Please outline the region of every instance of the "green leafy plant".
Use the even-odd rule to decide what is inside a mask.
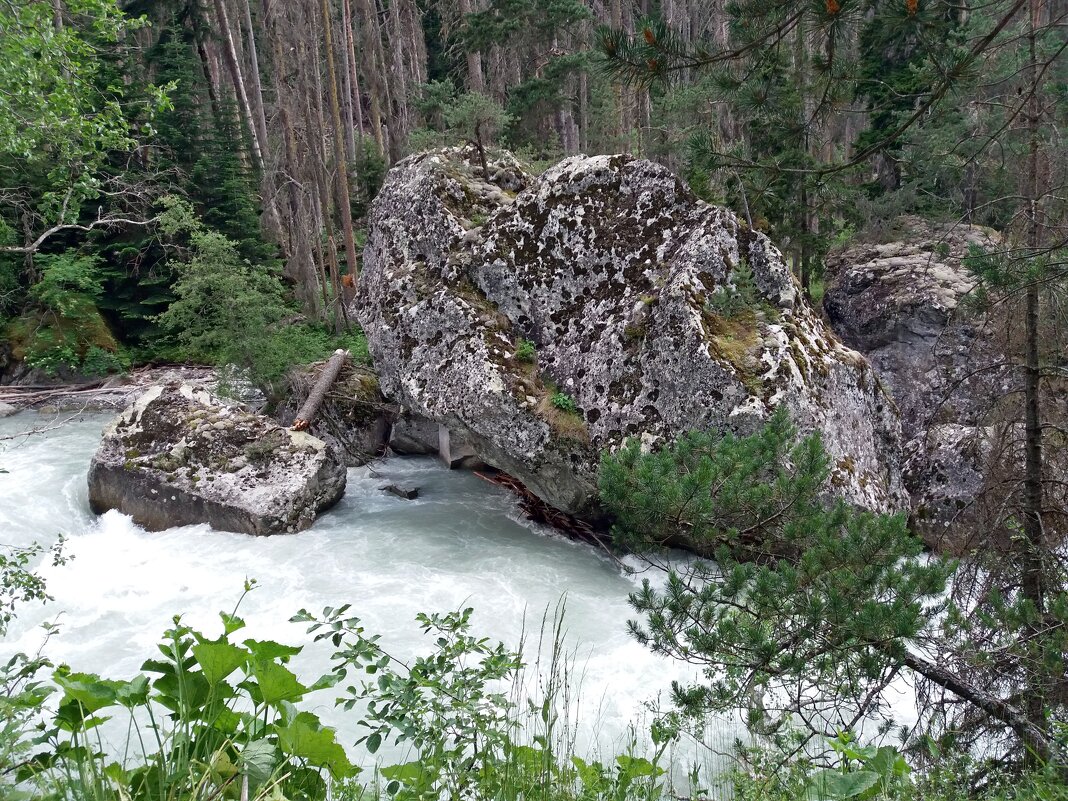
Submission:
[[[569,395],[561,391],[558,391],[553,393],[550,399],[551,404],[554,408],[567,414],[578,415],[579,411],[578,407],[573,398]]]
[[[331,673],[310,685],[303,684],[287,665],[303,649],[274,642],[236,638],[245,625],[235,612],[221,614],[223,631],[211,638],[176,619],[159,644],[160,655],[143,663],[143,673],[129,680],[113,680],[59,666],[51,676],[60,699],[54,711],[45,711],[34,755],[17,767],[16,779],[46,795],[95,799],[250,798],[284,797],[324,798],[328,776],[343,778],[355,775],[358,769],[350,763],[334,734],[312,713],[298,710],[294,705],[310,693],[333,686],[335,678]],[[128,715],[133,749],[117,760],[106,756],[98,729],[112,711]]]
[[[536,346],[532,341],[521,338],[517,341],[515,352],[516,360],[527,363],[534,363],[537,357]]]

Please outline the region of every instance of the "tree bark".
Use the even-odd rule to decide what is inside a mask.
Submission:
[[[342,223],[347,263],[347,272],[352,278],[352,287],[356,287],[357,260],[351,212],[347,165],[345,159],[339,101],[330,10],[328,0],[321,0],[320,6],[322,15],[327,61],[327,72],[334,137],[335,175],[338,198],[338,205]]]
[[[1029,713],[1012,704],[979,689],[948,669],[910,653],[906,653],[903,664],[933,683],[951,692],[982,710],[993,718],[1003,723],[1011,729],[1026,743],[1030,744],[1043,754],[1052,754],[1054,746],[1051,738],[1042,726],[1036,726]]]
[[[239,109],[248,128],[253,156],[257,169],[262,174],[264,167],[263,150],[241,69],[233,37],[233,33],[224,0],[214,0],[214,5],[223,43],[224,58],[231,76],[238,102]]]
[[[1021,594],[1034,606],[1035,620],[1026,630],[1027,639],[1035,642],[1045,618],[1044,580],[1042,420],[1040,402],[1039,316],[1040,312],[1039,286],[1034,276],[1028,274],[1025,292],[1025,365],[1024,369],[1025,447],[1023,538],[1021,544]],[[1042,240],[1039,206],[1042,195],[1039,172],[1041,105],[1039,95],[1039,66],[1037,52],[1038,0],[1030,0],[1028,34],[1030,98],[1028,102],[1027,246],[1028,264],[1037,254]],[[1045,722],[1045,676],[1037,676],[1027,689],[1027,716],[1034,727],[1043,727]],[[1048,743],[1026,736],[1023,741],[1028,745],[1028,762],[1034,768],[1051,757],[1052,751]]]
[[[321,372],[316,382],[293,422],[291,429],[295,431],[305,431],[313,421],[329,390],[336,381],[343,367],[351,355],[345,350],[340,349],[335,351]]]

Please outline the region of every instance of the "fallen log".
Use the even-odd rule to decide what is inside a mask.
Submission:
[[[350,357],[349,351],[340,349],[335,351],[324,367],[311,391],[298,413],[290,429],[298,432],[306,430],[314,419],[330,388],[336,381],[344,365]]]

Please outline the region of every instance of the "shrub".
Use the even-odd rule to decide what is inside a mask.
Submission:
[[[553,393],[550,399],[551,405],[555,408],[568,414],[579,415],[579,410],[574,400],[568,394],[558,391]]]
[[[752,269],[744,258],[730,273],[730,282],[719,287],[708,299],[708,307],[710,311],[726,319],[732,319],[749,312],[755,312],[765,304],[756,284]]]
[[[368,362],[366,340],[361,332],[351,332],[338,339],[331,335],[322,324],[290,321],[300,315],[289,303],[275,265],[252,264],[240,258],[236,244],[219,233],[204,227],[184,204],[173,201],[164,216],[164,228],[173,234],[186,232],[190,240],[189,259],[178,268],[179,277],[174,287],[176,299],[157,320],[177,337],[180,354],[186,359],[217,364],[233,364],[248,370],[249,379],[271,397],[278,379],[293,365],[310,363],[325,358],[339,346],[349,348],[357,360]]]
[[[515,352],[515,356],[518,361],[529,363],[534,363],[536,360],[536,348],[533,342],[529,340],[520,338],[517,343]]]

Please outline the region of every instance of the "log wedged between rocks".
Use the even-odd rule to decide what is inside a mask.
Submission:
[[[336,381],[343,367],[350,357],[349,351],[338,349],[334,353],[326,365],[297,415],[291,427],[293,431],[305,431],[314,419],[330,388]]]

